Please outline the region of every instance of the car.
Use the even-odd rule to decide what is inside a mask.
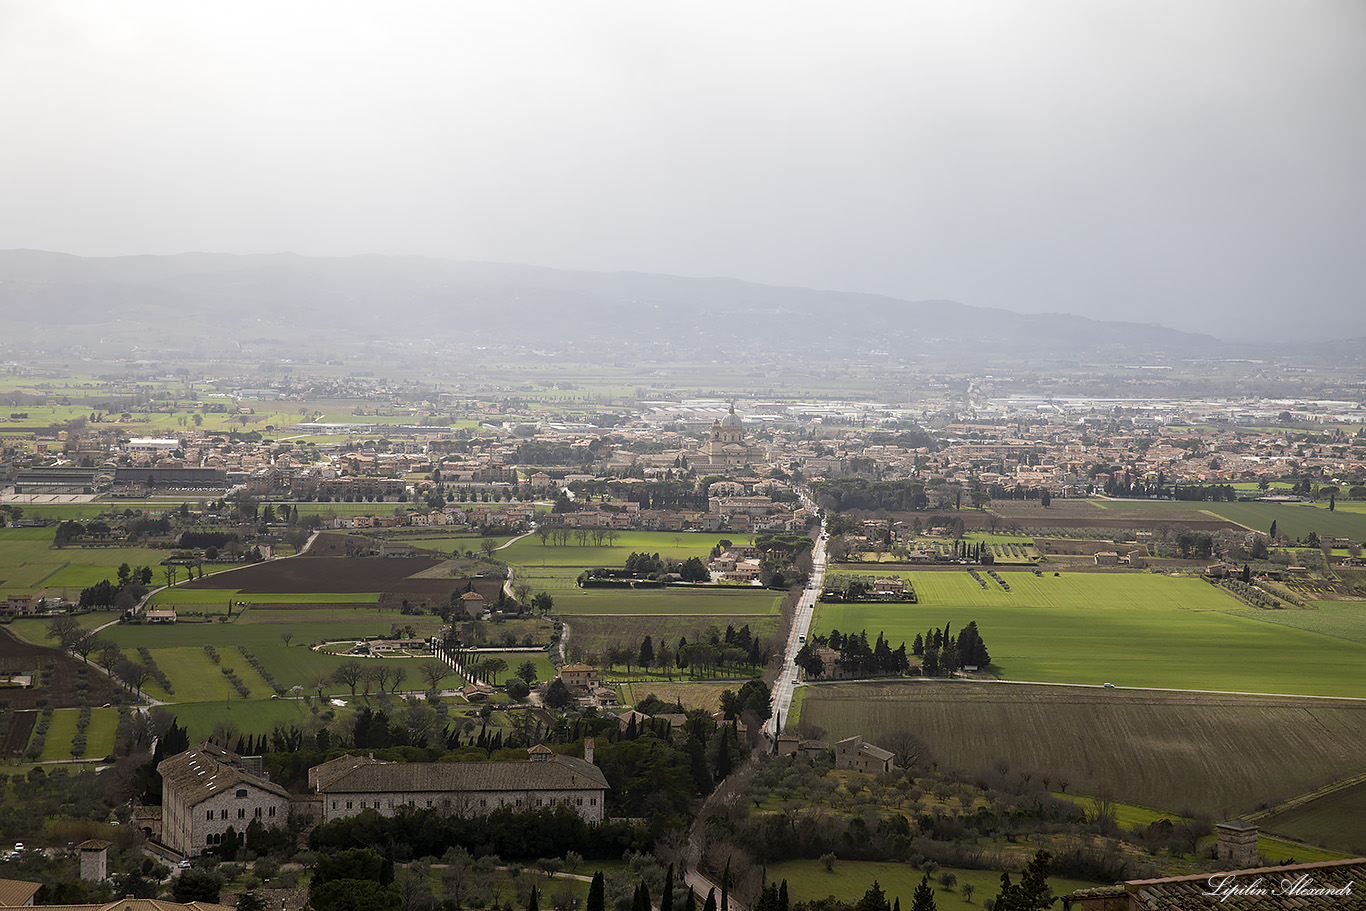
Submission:
[[[805,635],[801,635],[800,637],[799,635],[799,643],[805,643],[806,641],[806,637]]]
[[[183,869],[190,869],[191,865],[190,861],[186,859],[187,860],[182,860],[177,864],[178,868]]]
[[[1112,683],[1107,682],[1103,684],[1104,688],[1116,688],[1114,684]]]

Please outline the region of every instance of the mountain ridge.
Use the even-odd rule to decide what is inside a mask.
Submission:
[[[450,343],[552,345],[567,352],[641,350],[733,349],[737,340],[761,338],[765,349],[845,357],[872,350],[907,357],[954,354],[964,357],[1034,353],[1061,356],[1099,350],[1184,354],[1221,347],[1218,339],[1154,324],[1100,320],[1067,314],[1024,314],[944,300],[910,301],[885,295],[760,284],[727,277],[685,277],[633,271],[589,272],[530,265],[367,254],[342,257],[313,257],[290,253],[252,254],[193,253],[96,258],[38,250],[0,250],[0,306],[10,327],[48,345],[55,338],[80,346],[154,333],[173,345],[210,346],[245,335],[297,346],[301,331],[328,345],[421,339]]]

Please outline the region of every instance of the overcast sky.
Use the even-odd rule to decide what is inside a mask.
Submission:
[[[606,271],[635,270],[954,300],[984,306],[1156,322],[1231,338],[1366,334],[1366,3],[1361,0],[897,0],[893,2],[394,2],[280,2],[0,0],[0,244],[99,256],[182,251],[416,254]]]

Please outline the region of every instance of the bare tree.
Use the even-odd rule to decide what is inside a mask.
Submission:
[[[107,671],[111,671],[123,656],[122,650],[116,643],[106,640],[101,640],[96,650],[97,662]]]
[[[288,647],[295,634],[290,631],[286,631],[279,634],[285,646]]]
[[[431,661],[421,665],[420,672],[424,681],[430,690],[436,690],[443,679],[449,675],[449,668],[441,662]]]
[[[907,729],[900,729],[884,735],[879,738],[881,746],[891,751],[894,755],[898,766],[904,769],[913,769],[930,762],[934,754],[928,743],[917,734]]]
[[[332,681],[349,686],[352,697],[356,696],[356,688],[365,676],[365,670],[359,662],[353,660],[343,663],[334,670],[331,677]]]
[[[408,675],[408,671],[406,667],[399,665],[391,668],[393,682],[390,688],[391,693],[395,692],[406,680]]]
[[[151,675],[150,670],[143,665],[127,659],[119,660],[114,671],[117,677],[134,690],[140,697],[142,694],[142,686]]]

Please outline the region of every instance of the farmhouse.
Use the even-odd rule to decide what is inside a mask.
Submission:
[[[874,774],[889,771],[894,767],[893,755],[891,752],[866,742],[858,734],[835,743],[836,768]]]
[[[528,760],[521,762],[391,763],[358,762],[340,775],[320,774],[316,788],[323,801],[323,821],[352,817],[370,809],[388,817],[405,808],[432,809],[444,815],[485,815],[503,806],[522,811],[567,805],[592,824],[603,820],[607,780],[592,761],[592,745],[587,741],[584,759],[559,755],[542,745],[531,748]]]
[[[206,742],[199,746],[162,761],[156,768],[163,778],[162,799],[162,842],[185,856],[196,855],[206,848],[220,844],[230,826],[240,835],[254,819],[266,826],[284,826],[290,811],[290,795],[284,788],[259,775],[259,765]]]

